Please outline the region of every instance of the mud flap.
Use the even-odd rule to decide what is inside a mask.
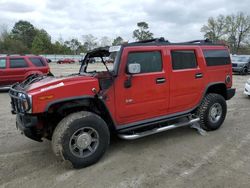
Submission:
[[[196,123],[192,123],[190,127],[197,130],[199,134],[203,136],[207,136],[208,134],[206,130],[202,129],[199,123],[197,121]]]

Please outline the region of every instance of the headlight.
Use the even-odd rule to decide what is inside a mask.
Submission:
[[[28,95],[28,98],[26,98],[26,95],[22,93],[20,93],[18,94],[19,102],[19,109],[20,107],[23,112],[28,111],[26,112],[30,112],[32,111],[31,107],[32,109],[32,96]]]
[[[250,86],[250,79],[248,79],[247,81],[247,85],[248,83]]]

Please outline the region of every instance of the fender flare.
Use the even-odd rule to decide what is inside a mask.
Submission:
[[[87,95],[86,96],[82,96],[72,97],[56,100],[51,102],[47,104],[45,109],[44,112],[46,113],[48,112],[50,107],[52,107],[54,105],[66,102],[71,102],[78,100],[87,100],[94,101],[95,104],[98,105],[99,108],[98,109],[104,112],[108,117],[107,117],[110,122],[108,123],[111,123],[112,129],[115,128],[116,124],[114,119],[108,108],[105,103],[105,101],[97,96],[93,96]],[[105,119],[102,117],[105,121],[106,117]]]

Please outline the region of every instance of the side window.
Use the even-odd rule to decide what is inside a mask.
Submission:
[[[29,59],[32,63],[34,65],[37,67],[41,67],[45,66],[45,65],[42,59],[40,58],[29,58]]]
[[[25,58],[10,58],[10,68],[21,68],[28,67],[28,65],[24,59]]]
[[[203,50],[204,58],[205,56],[207,66],[216,66],[229,64],[231,63],[230,58],[229,52],[226,50]]]
[[[185,69],[196,68],[197,66],[197,64],[195,52],[194,50],[172,50],[171,53],[172,62],[172,66],[173,70],[178,70]]]
[[[6,67],[6,59],[5,58],[1,58],[0,61],[0,69],[5,69]]]
[[[141,73],[158,72],[162,71],[162,59],[161,52],[157,51],[153,51],[149,52],[132,52],[128,54],[128,58],[127,62],[128,66],[130,64],[136,63],[140,64],[141,68]]]

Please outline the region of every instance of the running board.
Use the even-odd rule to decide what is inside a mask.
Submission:
[[[165,127],[156,128],[142,132],[131,134],[118,134],[119,137],[123,139],[130,140],[132,140],[140,138],[151,135],[162,132],[173,129],[189,125],[200,121],[200,118],[197,117],[197,118],[192,119],[186,122],[182,122],[170,125],[164,126]]]
[[[3,86],[1,87],[0,85],[0,91],[2,91],[9,90],[11,86]]]

